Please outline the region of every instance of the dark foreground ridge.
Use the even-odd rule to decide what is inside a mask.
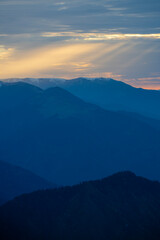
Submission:
[[[19,239],[28,240],[40,240],[44,239],[65,240],[73,239],[80,240],[105,240],[160,240],[160,183],[151,181],[144,178],[138,177],[134,174],[130,172],[122,172],[98,181],[85,182],[81,184],[71,187],[64,187],[59,189],[40,191],[21,196],[1,207],[0,212],[0,236],[1,240]]]

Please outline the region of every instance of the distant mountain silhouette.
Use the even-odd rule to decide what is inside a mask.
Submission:
[[[59,86],[69,91],[75,95],[79,97],[88,102],[96,104],[108,110],[121,111],[135,112],[148,117],[160,119],[160,111],[159,107],[160,103],[160,91],[152,90],[147,90],[140,88],[135,88],[123,82],[110,79],[100,78],[92,79],[92,80],[85,78],[78,78],[73,80],[55,79],[39,79],[36,81],[33,79],[24,79],[24,80],[43,88]]]
[[[150,181],[146,179],[139,177],[130,172],[121,172],[107,178],[97,181],[86,182],[76,186],[63,188],[52,190],[40,191],[26,195],[21,196],[8,203],[0,208],[0,236],[1,240],[8,240],[12,239],[21,240],[40,240],[44,239],[67,240],[71,239],[82,240],[143,240],[160,240],[160,183]]]
[[[160,179],[159,170],[160,172],[160,140],[160,132],[147,121],[128,113],[107,111],[93,104],[87,103],[63,89],[57,87],[44,90],[25,83],[15,83],[13,84],[3,84],[0,88],[0,111],[1,115],[0,122],[0,151],[1,159],[29,170],[46,179],[59,185],[65,185],[78,183],[85,180],[97,179],[121,170],[131,170],[140,175],[153,179]]]
[[[39,109],[41,113],[42,113],[47,117],[52,116],[67,117],[71,117],[77,115],[87,114],[88,111],[95,110],[99,108],[95,106],[94,105],[85,103],[85,102],[78,98],[73,95],[67,91],[64,90],[64,89],[57,87],[53,87],[55,88],[50,88],[44,91],[43,94],[41,105]]]
[[[24,193],[29,193],[37,190],[44,189],[53,188],[56,186],[55,185],[32,173],[26,170],[16,166],[11,165],[11,164],[0,161],[0,205],[14,198],[15,197]]]
[[[135,88],[125,83],[111,79],[103,79],[103,78],[92,80],[88,80],[84,78],[80,78],[75,80],[67,81],[63,84],[60,85],[63,87],[75,95],[81,98],[86,101],[96,104],[108,110],[121,111],[126,111],[138,113],[148,117],[151,117],[160,119],[160,111],[159,107],[160,101],[160,92],[155,90],[146,90],[139,88]]]

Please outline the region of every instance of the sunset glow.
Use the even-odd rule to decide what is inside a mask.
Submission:
[[[43,78],[70,78],[90,76],[92,77],[101,76],[105,77],[110,76],[118,80],[124,81],[138,87],[160,89],[160,73],[159,69],[160,53],[160,28],[159,24],[160,20],[159,6],[159,2],[154,0],[154,3],[149,2],[142,4],[136,3],[132,0],[130,2],[126,1],[92,1],[88,0],[84,1],[80,1],[66,0],[62,2],[46,0],[20,1],[5,1],[0,1],[0,20],[2,23],[0,30],[0,79],[15,78],[22,78],[29,77],[34,78],[38,77]]]

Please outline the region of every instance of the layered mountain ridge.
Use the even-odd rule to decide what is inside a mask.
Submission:
[[[153,179],[159,179],[159,173],[160,165],[159,160],[160,154],[159,150],[160,146],[159,140],[160,134],[159,130],[141,118],[139,119],[128,113],[107,111],[93,104],[86,102],[63,89],[58,87],[45,90],[36,87],[25,83],[19,83],[9,84],[4,84],[0,89],[0,110],[1,114],[0,123],[0,129],[1,133],[0,140],[0,152],[3,160],[22,167],[31,171],[44,178],[59,185],[65,185],[78,183],[85,180],[97,179],[121,170],[131,170],[140,175]]]
[[[140,88],[136,88],[129,85],[123,82],[114,80],[109,78],[110,79],[102,78],[92,78],[94,79],[86,78],[80,78],[68,80],[62,79],[54,79],[50,78],[50,79],[45,78],[35,79],[25,78],[27,79],[14,79],[14,81],[22,81],[30,83],[35,85],[44,89],[57,86],[61,87],[69,91],[75,95],[81,98],[85,101],[96,104],[99,106],[104,108],[108,110],[117,111],[126,111],[136,113],[149,117],[153,118],[160,119],[159,105],[160,97],[160,92],[155,90],[148,90]],[[11,78],[7,81],[13,81]]]

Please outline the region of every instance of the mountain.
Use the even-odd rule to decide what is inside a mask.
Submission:
[[[33,85],[22,82],[15,82],[13,83],[2,83],[0,90],[0,110],[2,114],[10,113],[17,114],[19,113],[20,116],[25,116],[21,113],[25,114],[27,111],[31,111],[35,118],[34,112],[36,109],[36,114],[41,114],[41,117],[47,113],[52,115],[56,115],[62,114],[63,116],[64,110],[68,116],[69,113],[72,115],[71,110],[75,114],[78,105],[78,112],[87,110],[87,104],[82,101],[81,99],[77,98],[68,92],[58,87],[50,88],[44,91],[41,89]],[[94,105],[88,104],[89,108],[90,107]],[[95,105],[94,108],[95,110]]]
[[[71,117],[77,115],[84,115],[88,113],[89,111],[98,109],[97,107],[91,104],[88,104],[73,95],[67,91],[63,90],[64,89],[57,87],[53,87],[55,88],[50,88],[44,91],[40,107],[39,106],[39,111],[45,115],[45,117],[54,116],[58,116],[61,118]]]
[[[61,87],[63,87],[67,90],[86,101],[96,104],[108,110],[121,111],[125,111],[138,113],[147,117],[155,118],[160,119],[159,102],[160,104],[160,92],[155,90],[147,90],[140,88],[135,88],[125,83],[120,81],[116,81],[112,79],[107,79],[99,78],[101,79],[90,80],[83,78],[72,80],[61,84]]]
[[[107,111],[95,105],[86,102],[65,90],[58,87],[43,90],[31,85],[25,83],[9,84],[0,87],[0,93],[1,104],[0,109],[1,114],[0,123],[0,149],[1,159],[29,170],[46,179],[59,185],[72,185],[82,181],[100,178],[104,177],[118,171],[127,170],[134,171],[136,174],[153,179],[159,180],[160,162],[160,144],[159,140],[160,136],[160,132],[148,122],[129,113]]]
[[[21,196],[9,202],[0,208],[0,223],[1,227],[0,232],[1,239],[9,240],[12,239],[37,240],[45,239],[66,240],[70,239],[85,240],[106,240],[104,239],[113,240],[160,240],[160,183],[151,181],[137,176],[130,172],[120,172],[110,177],[97,181],[85,182],[79,185],[52,190],[40,191]]]
[[[56,186],[55,185],[32,173],[26,170],[16,166],[11,165],[11,164],[0,161],[0,205],[1,205],[17,196],[22,194],[25,193],[29,193],[37,190],[50,188],[54,188]]]
[[[19,107],[19,108],[27,104],[31,103],[32,100],[43,91],[39,88],[30,84],[27,84],[23,82],[15,82],[13,83],[1,82],[0,91],[0,110],[10,110],[11,108],[14,110]]]
[[[152,118],[160,119],[159,102],[160,104],[160,91],[152,90],[148,90],[140,88],[136,88],[129,85],[123,82],[111,79],[101,78],[90,79],[86,78],[78,78],[76,79],[67,80],[61,79],[23,79],[23,80],[31,83],[43,88],[46,88],[58,86],[63,88],[69,91],[75,95],[88,102],[93,103],[108,110],[117,111],[126,111],[136,113]]]

